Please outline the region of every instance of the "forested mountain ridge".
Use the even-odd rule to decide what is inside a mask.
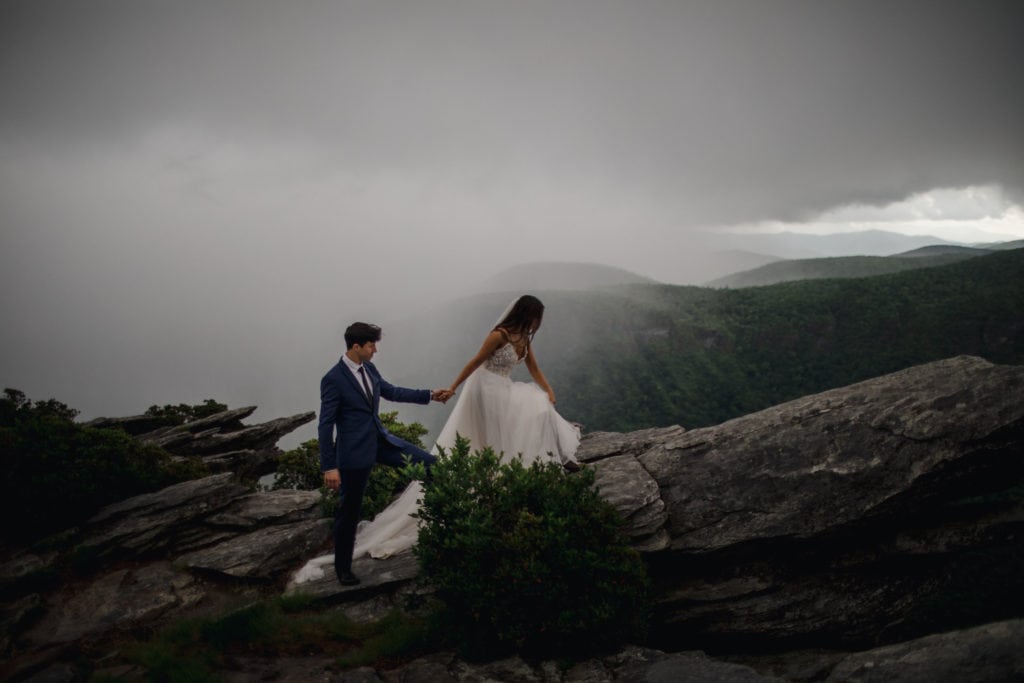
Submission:
[[[557,390],[560,412],[591,430],[627,430],[675,424],[691,427],[711,425],[797,397],[960,353],[977,355],[998,363],[1024,364],[1024,249],[982,256],[950,265],[866,278],[814,280],[743,289],[727,290],[662,285],[625,287],[603,292],[550,292],[542,296],[559,317],[545,323],[543,368]]]
[[[797,280],[867,277],[949,264],[983,255],[988,252],[969,248],[961,248],[957,251],[944,251],[928,254],[910,252],[906,255],[888,256],[851,256],[778,261],[754,269],[733,274],[708,282],[705,286],[735,288],[768,285]]]
[[[746,270],[734,272],[702,283],[704,287],[743,287],[767,285],[796,280],[829,278],[868,277],[914,269],[944,265],[998,251],[1018,249],[1024,247],[1024,239],[1008,242],[983,244],[972,246],[943,243],[930,244],[890,255],[864,254],[782,259]]]

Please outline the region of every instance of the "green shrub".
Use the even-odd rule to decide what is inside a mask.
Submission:
[[[287,451],[280,456],[278,460],[275,478],[271,490],[287,489],[310,490],[316,490],[322,487],[323,477],[320,471],[319,445],[317,438],[303,442],[298,448]]]
[[[76,411],[53,399],[34,403],[18,390],[6,389],[0,401],[0,515],[7,520],[18,520],[17,524],[4,524],[4,540],[16,542],[35,540],[61,529],[77,525],[105,505],[208,473],[198,460],[174,460],[162,449],[138,442],[119,429],[96,429],[73,423]]]
[[[159,418],[167,426],[175,426],[207,417],[227,410],[228,406],[211,399],[206,399],[203,403],[194,405],[183,404],[158,406],[154,405],[148,408],[145,415]]]
[[[416,553],[422,565],[421,576],[447,606],[451,625],[467,656],[490,656],[513,650],[532,656],[583,654],[612,647],[644,635],[648,583],[642,559],[626,543],[617,512],[597,495],[591,470],[568,475],[556,463],[534,464],[527,469],[517,458],[503,464],[490,448],[469,455],[469,443],[460,437],[450,454],[442,456],[426,489],[421,514],[422,523]]]
[[[332,517],[337,505],[337,494],[323,486],[323,477],[320,468],[319,443],[316,438],[302,443],[298,448],[285,452],[278,461],[277,475],[270,489],[320,490],[321,496],[321,506],[325,516]],[[394,468],[384,465],[376,465],[372,470],[363,499],[362,514],[363,519],[371,519],[388,505],[408,484],[413,479],[422,479],[424,474],[421,468]],[[405,424],[397,420],[397,411],[380,414],[382,422],[389,432],[420,447],[424,447],[420,438],[428,432],[419,422]]]
[[[312,597],[301,598],[274,598],[259,601],[216,616],[184,618],[167,625],[152,635],[132,634],[123,647],[127,661],[146,668],[145,679],[151,681],[213,681],[231,679],[231,669],[237,669],[237,657],[256,657],[272,660],[288,657],[306,657],[319,653],[336,657],[335,667],[343,669],[364,666],[388,668],[446,646],[444,633],[434,625],[431,614],[420,616],[393,611],[374,622],[353,622],[342,610],[317,608]]]

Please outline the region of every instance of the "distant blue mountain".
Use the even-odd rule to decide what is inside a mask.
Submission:
[[[778,261],[759,268],[734,274],[708,282],[706,286],[720,288],[735,288],[770,285],[785,282],[831,278],[850,278],[867,277],[949,264],[991,252],[966,248],[966,252],[925,254],[917,254],[919,249],[902,256],[856,256]]]
[[[1024,246],[1024,240],[1005,243],[990,244],[980,248],[946,243],[926,245],[891,256],[876,256],[862,255],[838,257],[781,260],[748,270],[737,272],[705,282],[705,286],[733,288],[768,285],[799,280],[866,277],[944,265],[975,257]]]
[[[786,259],[850,256],[889,256],[932,245],[949,245],[956,244],[933,236],[908,235],[880,230],[864,231],[823,235],[790,232],[770,233],[710,233],[711,244],[717,245],[721,248],[740,248]]]

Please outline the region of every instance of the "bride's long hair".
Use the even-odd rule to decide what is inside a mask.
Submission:
[[[543,303],[537,298],[531,295],[522,295],[514,304],[510,310],[495,327],[503,329],[511,335],[527,338],[528,342],[532,340],[534,335],[541,325],[544,309]]]

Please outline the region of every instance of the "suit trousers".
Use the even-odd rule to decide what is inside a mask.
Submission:
[[[339,490],[339,501],[336,510],[333,531],[335,554],[334,560],[335,570],[340,579],[341,574],[351,571],[353,549],[358,523],[361,517],[362,501],[372,468],[340,469],[341,484]],[[436,457],[412,444],[406,443],[401,447],[396,446],[380,436],[378,443],[377,462],[393,467],[404,467],[405,461],[403,455],[409,455],[413,463],[422,462],[428,467],[436,462]]]

